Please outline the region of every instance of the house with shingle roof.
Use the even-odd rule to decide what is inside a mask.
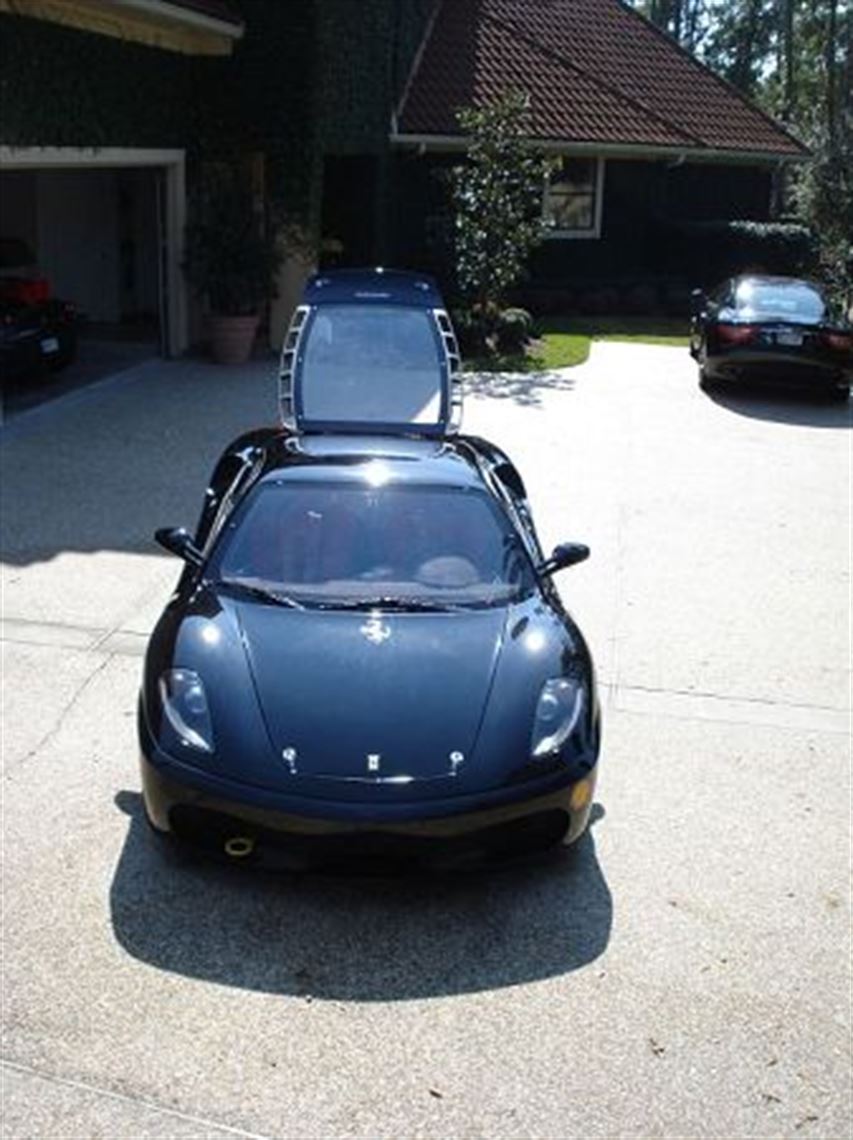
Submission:
[[[464,105],[487,102],[510,87],[529,94],[529,134],[534,143],[560,158],[542,200],[550,235],[533,256],[528,297],[538,304],[556,297],[559,308],[596,288],[685,288],[703,278],[690,228],[731,219],[768,220],[775,172],[807,155],[799,142],[620,0],[181,0],[0,0],[0,198],[4,234],[27,242],[58,293],[75,301],[96,325],[149,329],[162,353],[177,354],[199,339],[201,316],[181,271],[184,222],[192,216],[193,188],[204,183],[207,162],[229,156],[248,170],[260,211],[300,220],[309,239],[285,269],[271,317],[271,340],[278,343],[308,267],[305,245],[320,245],[320,263],[396,265],[435,272],[446,289],[452,285],[450,194],[442,175],[465,152],[455,113]]]
[[[621,0],[439,0],[391,125],[394,144],[452,145],[460,139],[454,113],[460,106],[487,102],[508,88],[520,88],[530,96],[530,136],[553,147],[614,157],[679,157],[716,162],[771,161],[804,156],[804,147],[731,87]]]
[[[466,143],[455,118],[459,107],[486,103],[513,87],[529,97],[528,127],[531,140],[561,160],[542,200],[550,235],[533,259],[533,281],[543,288],[655,278],[674,282],[693,276],[682,227],[734,219],[763,222],[769,219],[774,176],[782,165],[808,157],[806,147],[622,0],[435,0],[390,115],[382,199],[393,203],[380,244],[389,261],[426,266],[446,277],[447,196],[440,172],[458,161]],[[372,237],[364,228],[364,210],[357,232],[340,232],[333,194],[343,189],[335,180],[335,154],[326,153],[326,168],[335,185],[326,187],[326,229],[343,244],[343,259],[370,260],[365,244]]]

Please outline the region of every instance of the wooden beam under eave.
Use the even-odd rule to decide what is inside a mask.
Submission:
[[[153,13],[118,7],[109,0],[0,0],[0,12],[37,19],[72,28],[164,50],[193,56],[226,56],[232,53],[233,37],[208,29],[186,26],[175,20],[160,18]]]

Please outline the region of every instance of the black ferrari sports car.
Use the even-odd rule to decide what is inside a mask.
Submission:
[[[152,828],[236,859],[290,868],[413,865],[446,870],[575,841],[586,828],[595,785],[600,735],[600,712],[591,655],[551,581],[554,572],[588,557],[587,547],[568,543],[542,556],[522,480],[507,456],[487,441],[443,430],[399,431],[402,411],[417,416],[431,402],[424,376],[416,369],[417,399],[392,405],[392,430],[377,417],[373,430],[308,431],[300,413],[294,426],[251,431],[227,447],[214,471],[196,532],[159,530],[157,540],[186,563],[179,584],[150,639],[138,712],[145,809]],[[297,349],[288,394],[303,408],[322,397],[311,388],[339,383],[327,370],[302,367],[312,355]],[[430,302],[427,331],[435,330],[435,361],[443,361],[444,338]],[[450,409],[449,372],[438,366],[439,406]],[[348,314],[337,315],[331,332],[344,328]]]
[[[804,386],[846,399],[853,379],[853,326],[838,313],[834,312],[822,288],[811,282],[794,278],[749,275],[732,278],[707,295],[698,290],[694,294],[694,310],[692,318],[690,352],[699,365],[701,385],[708,387],[718,382],[750,382],[782,386]]]

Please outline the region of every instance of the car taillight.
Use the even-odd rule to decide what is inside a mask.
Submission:
[[[752,325],[717,324],[717,332],[720,340],[729,344],[743,344],[747,343],[755,338],[758,332],[757,327]]]
[[[853,335],[830,332],[823,332],[822,337],[826,345],[835,351],[846,352],[853,350]]]
[[[30,305],[37,305],[47,302],[50,297],[50,282],[44,278],[15,280],[14,296],[21,304]]]

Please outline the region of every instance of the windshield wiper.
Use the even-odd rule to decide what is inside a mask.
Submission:
[[[405,598],[397,596],[381,596],[367,599],[337,599],[333,601],[312,603],[312,607],[323,609],[334,609],[355,611],[388,610],[404,612],[458,612],[466,607],[447,602],[415,598]]]
[[[288,595],[251,583],[237,579],[230,579],[224,578],[219,580],[219,585],[243,594],[258,600],[267,602],[288,608],[305,609],[305,606]]]

